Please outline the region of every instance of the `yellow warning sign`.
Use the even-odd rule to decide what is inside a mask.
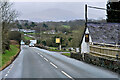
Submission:
[[[56,43],[60,43],[60,38],[56,38]]]

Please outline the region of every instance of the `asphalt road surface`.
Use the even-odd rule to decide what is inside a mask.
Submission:
[[[107,70],[103,68],[88,64],[84,62],[80,61],[70,58],[67,57],[63,55],[53,52],[38,48],[34,47],[29,47],[24,45],[24,46],[21,47],[21,52],[14,62],[9,66],[7,68],[0,72],[0,75],[2,75],[2,78],[34,78],[68,78],[74,80],[76,78],[118,78],[118,74],[115,73],[111,71]]]

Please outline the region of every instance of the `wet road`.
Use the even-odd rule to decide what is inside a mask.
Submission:
[[[76,78],[118,78],[118,74],[115,73],[111,71],[95,66],[79,61],[71,58],[69,58],[60,54],[53,52],[42,49],[41,49],[34,47],[22,46],[21,48],[21,52],[20,54],[13,63],[1,72],[2,74],[2,78],[69,78],[74,80]]]

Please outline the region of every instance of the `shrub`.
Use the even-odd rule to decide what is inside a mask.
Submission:
[[[9,36],[8,34],[9,40],[15,40],[19,42],[20,44],[21,38],[21,33],[17,31],[13,31],[9,32]]]

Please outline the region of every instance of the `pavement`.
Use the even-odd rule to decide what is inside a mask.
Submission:
[[[119,74],[113,72],[100,67],[85,63],[86,62],[79,61],[72,58],[70,58],[60,54],[58,54],[55,52],[53,52],[42,49],[35,47],[31,47],[24,45],[22,46],[21,47],[21,51],[19,55],[12,64],[7,67],[7,68],[0,72],[1,77],[0,78],[6,79],[7,78],[68,78],[74,80],[77,78],[115,78],[117,79],[120,75],[117,75]]]

